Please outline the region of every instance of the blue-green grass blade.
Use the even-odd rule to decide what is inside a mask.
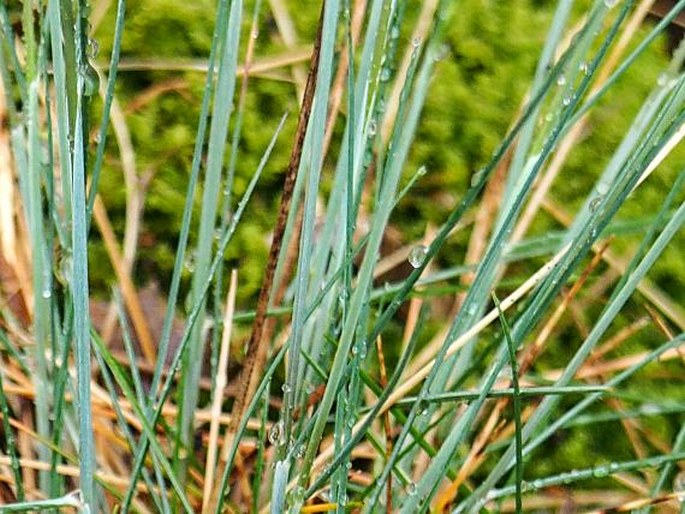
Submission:
[[[54,413],[54,422],[52,428],[52,443],[56,448],[61,445],[65,424],[75,417],[76,410],[74,405],[67,405],[65,395],[70,377],[69,372],[69,355],[72,349],[72,341],[74,325],[73,321],[74,311],[73,301],[66,301],[65,306],[66,311],[64,315],[63,328],[56,328],[59,351],[56,355],[53,370],[54,389],[53,393]],[[63,457],[58,452],[52,452],[50,475],[51,476],[50,489],[51,496],[56,496],[63,493],[64,479],[57,471],[57,467]]]
[[[9,422],[11,415],[5,392],[3,385],[3,377],[4,373],[0,365],[0,412],[2,415],[2,423],[5,442],[10,459],[10,465],[14,479],[14,489],[16,498],[19,502],[23,502],[25,498],[25,494],[23,480],[16,443],[16,438]]]
[[[76,357],[78,413],[79,419],[79,445],[80,485],[83,501],[90,509],[95,509],[94,475],[95,463],[90,381],[91,376],[89,294],[86,201],[86,161],[83,129],[82,110],[80,105],[76,116],[76,125],[74,136],[72,202],[72,224],[73,246],[72,276],[70,286],[72,294],[74,310],[74,345]],[[83,91],[83,78],[79,78],[79,90]],[[82,99],[81,93],[78,99]]]
[[[553,486],[567,485],[583,480],[588,480],[608,477],[622,472],[635,471],[647,468],[655,468],[685,460],[685,453],[675,453],[671,455],[651,457],[637,460],[617,462],[590,468],[574,470],[523,484],[524,492],[532,492]],[[508,486],[501,489],[493,489],[488,496],[488,501],[511,495],[514,491],[514,486]],[[474,513],[485,506],[486,501],[479,501],[474,508]]]
[[[12,360],[12,362],[18,363],[19,366],[22,372],[29,376],[30,372],[30,368],[25,354],[18,349],[15,344],[12,343],[8,337],[4,329],[0,326],[0,345],[4,351],[6,351],[8,355]]]
[[[50,37],[50,45],[52,61],[55,96],[56,121],[60,168],[62,175],[61,183],[63,218],[60,222],[65,229],[61,232],[71,233],[70,221],[72,217],[72,202],[71,197],[72,169],[70,139],[73,145],[73,127],[70,123],[69,98],[67,83],[67,74],[64,50],[61,42],[71,34],[65,35],[62,31],[61,7],[57,1],[48,2],[47,15]],[[71,248],[71,238],[61,241],[63,248]]]
[[[39,139],[40,121],[38,98],[39,78],[29,83],[28,125],[27,130],[26,167],[19,168],[25,186],[23,198],[28,221],[31,245],[33,249],[32,268],[32,283],[34,294],[34,320],[33,333],[36,343],[34,350],[35,369],[32,374],[36,391],[36,422],[37,434],[46,439],[49,434],[49,407],[48,398],[49,394],[48,365],[46,353],[49,349],[51,320],[50,298],[46,298],[43,293],[48,286],[46,282],[46,269],[49,274],[50,267],[45,246],[45,236],[44,215],[42,206],[43,200],[40,181],[41,173],[41,147]],[[50,457],[45,448],[40,448],[39,457],[48,461]],[[40,476],[40,483],[47,488],[47,474],[43,472]]]
[[[91,219],[95,199],[98,189],[102,168],[103,162],[112,102],[114,97],[114,92],[118,70],[124,26],[126,7],[126,0],[118,0],[117,7],[113,41],[109,67],[107,84],[103,101],[102,118],[98,131],[96,152],[94,161],[91,172],[91,180],[87,206],[88,219]]]
[[[515,463],[515,490],[516,512],[518,514],[522,512],[522,492],[523,470],[523,462],[521,428],[521,398],[518,379],[518,369],[516,355],[516,345],[511,336],[508,322],[502,310],[498,299],[493,291],[492,297],[499,314],[500,322],[502,326],[504,337],[506,341],[511,365],[512,385],[513,391],[512,400],[514,413],[515,431],[516,465]]]
[[[0,513],[5,514],[24,512],[40,512],[46,510],[69,508],[75,508],[82,512],[88,512],[82,498],[82,496],[79,491],[65,495],[60,498],[24,502],[0,506]]]
[[[549,386],[531,387],[519,388],[518,393],[515,392],[514,388],[494,389],[488,393],[488,398],[510,398],[517,394],[520,398],[547,396],[548,395],[563,395],[578,394],[582,395],[599,392],[606,394],[611,393],[611,388],[606,385],[589,386],[581,385],[559,387]],[[427,403],[462,402],[468,402],[476,399],[480,396],[480,392],[455,391],[451,392],[438,393],[426,396],[423,401]],[[415,396],[410,396],[400,400],[395,403],[396,406],[412,406],[419,398]],[[370,409],[364,409],[365,412]]]
[[[269,384],[270,380],[267,380],[262,405],[262,410],[260,418],[260,427],[257,433],[257,440],[258,444],[255,461],[255,471],[251,489],[256,492],[260,492],[265,469],[267,464],[265,460],[266,441],[267,433],[266,428],[268,420],[269,404]],[[253,512],[257,512],[259,506],[260,494],[254,494],[253,499],[252,508]]]

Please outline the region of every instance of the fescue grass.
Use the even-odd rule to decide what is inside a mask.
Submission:
[[[685,221],[684,168],[672,182],[652,184],[666,166],[678,166],[678,144],[685,133],[685,45],[676,50],[616,146],[587,164],[586,188],[575,205],[559,206],[554,189],[576,186],[567,161],[591,144],[583,135],[607,129],[606,107],[621,109],[624,96],[615,89],[685,6],[682,0],[658,23],[641,28],[649,3],[600,0],[557,4],[525,97],[492,156],[463,189],[446,191],[454,201],[447,216],[412,242],[402,209],[435,169],[409,166],[433,83],[444,61],[459,60],[447,42],[451,23],[460,15],[459,3],[328,0],[321,5],[317,32],[304,62],[292,45],[290,14],[282,2],[218,0],[198,114],[192,160],[186,163],[185,198],[159,334],[133,279],[141,200],[129,189],[126,234],[114,231],[100,178],[133,149],[118,98],[117,80],[131,65],[119,61],[126,32],[126,0],[110,5],[115,21],[107,69],[96,59],[90,22],[99,3],[68,1],[0,5],[2,101],[1,161],[0,242],[0,414],[2,418],[0,513],[72,509],[85,512],[431,512],[530,511],[536,508],[682,510],[685,433],[680,395],[685,318],[679,304],[653,281],[658,260],[672,248]],[[284,173],[280,211],[274,222],[259,296],[240,306],[241,266],[225,258],[238,244],[236,235],[264,206],[260,180],[267,170]],[[265,120],[248,102],[253,80],[294,79],[300,110]],[[245,184],[238,180],[238,164],[246,155],[242,131],[255,116],[269,135]],[[93,290],[91,271],[104,265],[93,255],[99,233],[114,271],[110,291]],[[290,58],[271,61],[257,50],[262,30],[288,44]],[[647,194],[660,206],[631,221],[622,218],[627,206]],[[274,148],[293,129],[287,169],[273,171]],[[94,322],[97,296],[111,296],[110,329]],[[393,251],[386,250],[393,233],[404,239]],[[157,69],[176,69],[160,60],[146,64]],[[572,457],[556,459],[569,446]]]

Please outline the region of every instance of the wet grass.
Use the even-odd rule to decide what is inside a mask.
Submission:
[[[124,0],[109,7],[115,21],[107,68],[94,57],[91,22],[108,15],[82,0],[14,11],[0,4],[4,128],[0,140],[3,164],[0,313],[2,448],[2,512],[72,509],[87,512],[427,512],[528,511],[538,508],[679,508],[685,440],[680,393],[663,382],[680,380],[685,316],[677,300],[654,279],[654,270],[674,251],[685,216],[684,170],[655,186],[654,181],[675,166],[685,118],[684,49],[678,49],[640,100],[635,115],[617,130],[609,113],[621,109],[637,65],[685,3],[655,25],[644,26],[645,5],[597,0],[573,11],[566,1],[549,10],[549,27],[506,134],[467,181],[444,182],[453,170],[439,159],[415,165],[416,156],[426,155],[440,69],[463,58],[453,37],[459,10],[449,1],[424,2],[419,11],[406,2],[328,0],[322,5],[311,47],[304,52],[292,41],[293,19],[281,2],[218,1],[208,60],[192,68],[204,74],[191,155],[184,164],[182,204],[173,238],[174,257],[160,294],[146,297],[136,281],[145,205],[160,201],[144,189],[153,178],[135,171],[134,115],[119,105],[117,85],[132,63],[119,59],[128,19]],[[257,81],[291,81],[298,111],[255,104],[250,94]],[[125,226],[106,202],[119,165],[127,188]],[[446,211],[437,221],[406,216],[423,196]],[[111,266],[111,302],[103,308],[91,275]],[[277,217],[265,201],[267,175],[283,180]],[[264,232],[250,231],[256,221],[271,224],[269,257],[250,255],[250,245],[263,244]],[[259,43],[267,34],[283,42],[286,56],[261,55]],[[591,139],[606,128],[621,137],[601,155]],[[259,269],[260,295],[239,293],[255,268]],[[180,64],[154,59],[134,64],[169,71]],[[587,175],[578,180],[577,155],[587,156]],[[649,212],[629,214],[644,195]],[[126,99],[131,104],[154,101],[143,95]],[[255,163],[248,178],[241,175],[244,162]],[[563,202],[565,188],[575,191],[573,202]],[[181,91],[186,86],[166,83],[158,87]],[[274,170],[274,158],[288,163]]]

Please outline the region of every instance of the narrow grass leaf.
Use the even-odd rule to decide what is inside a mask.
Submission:
[[[521,419],[521,408],[520,393],[518,377],[518,369],[516,355],[516,343],[511,339],[511,335],[508,322],[501,308],[500,303],[495,293],[493,291],[492,298],[496,308],[497,308],[505,339],[507,344],[511,366],[511,371],[513,391],[512,400],[514,413],[515,433],[516,462],[515,467],[515,492],[516,510],[517,514],[522,512],[522,492],[523,470],[523,462],[521,428],[522,424]]]
[[[0,365],[0,412],[2,415],[2,423],[5,443],[10,457],[11,467],[14,480],[14,490],[16,498],[19,502],[23,502],[25,498],[25,493],[24,489],[23,478],[19,461],[16,443],[16,438],[9,421],[11,416],[6,394],[3,384],[4,380],[3,376],[4,372]]]
[[[87,235],[85,165],[86,160],[81,106],[77,109],[73,156],[72,217],[73,249],[72,274],[70,287],[73,296],[74,314],[74,338],[76,357],[78,412],[79,416],[79,450],[81,491],[84,502],[91,510],[95,509],[95,496],[93,479],[95,462],[91,400],[91,369],[88,261]],[[79,77],[79,87],[81,94],[84,87],[83,78]]]
[[[6,514],[20,512],[38,512],[46,510],[65,508],[75,508],[82,512],[88,512],[85,505],[82,500],[82,496],[80,491],[76,491],[60,498],[53,499],[32,501],[0,506],[0,513]]]

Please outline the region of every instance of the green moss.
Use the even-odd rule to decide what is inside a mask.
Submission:
[[[215,2],[211,0],[199,0],[191,2],[167,2],[163,0],[147,0],[140,2],[136,2],[127,7],[126,34],[122,44],[122,56],[134,55],[138,57],[169,58],[206,57],[210,49],[214,23]]]

